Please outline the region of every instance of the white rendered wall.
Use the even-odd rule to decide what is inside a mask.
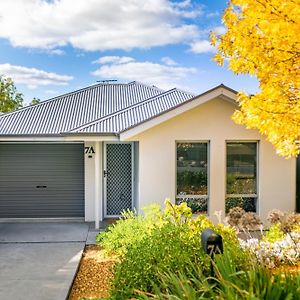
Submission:
[[[215,99],[186,112],[131,138],[130,140],[139,141],[139,209],[151,203],[158,203],[162,205],[167,197],[174,201],[176,190],[176,141],[209,141],[209,216],[213,215],[214,211],[220,210],[224,212],[226,187],[226,141],[259,141],[258,160],[258,212],[264,221],[269,210],[275,208],[291,211],[295,209],[296,164],[294,159],[285,159],[276,155],[275,150],[271,144],[264,140],[258,131],[248,130],[243,126],[235,124],[230,118],[236,107],[232,104],[222,99]]]
[[[85,154],[85,221],[95,221],[95,154]],[[102,202],[103,204],[102,197],[103,194],[102,189],[102,162],[103,158],[102,149],[102,142],[99,142],[99,154],[100,160],[99,165],[100,174],[99,178],[100,180],[99,185],[100,209],[99,213],[101,219],[102,217]],[[92,147],[95,149],[96,142],[85,142],[85,147]],[[90,159],[89,155],[93,156]]]

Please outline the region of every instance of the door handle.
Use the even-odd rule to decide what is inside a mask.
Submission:
[[[43,185],[40,185],[36,186],[36,188],[47,188],[47,186]]]
[[[103,177],[107,177],[108,173],[108,171],[104,170],[103,173]]]

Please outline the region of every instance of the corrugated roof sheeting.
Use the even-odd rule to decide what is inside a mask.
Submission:
[[[99,84],[45,101],[37,105],[27,107],[11,113],[0,115],[0,135],[16,135],[53,134],[58,134],[62,132],[66,132],[83,125],[133,105],[151,97],[161,94],[163,91],[155,87],[145,85],[138,82],[134,82],[126,84]]]
[[[181,104],[194,97],[194,95],[174,89],[160,95],[153,97],[138,104],[130,107],[118,112],[97,120],[91,123],[71,131],[73,133],[119,133],[129,128],[144,122],[149,119],[158,115]]]

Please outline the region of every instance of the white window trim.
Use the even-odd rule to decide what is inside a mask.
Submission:
[[[178,199],[185,199],[183,198],[190,199],[207,199],[207,205],[209,205],[210,185],[210,141],[208,140],[176,140],[175,143],[175,193],[175,198]],[[177,145],[181,143],[185,143],[186,144],[190,143],[207,144],[207,194],[205,195],[188,195],[184,194],[184,195],[177,194]]]
[[[225,189],[227,193],[227,144],[230,143],[242,144],[249,143],[256,143],[256,182],[255,180],[256,186],[256,193],[254,194],[227,194],[226,192],[226,197],[225,202],[227,198],[255,198],[256,202],[255,204],[256,206],[256,213],[260,212],[259,211],[259,162],[259,144],[260,140],[226,140],[225,143],[225,150],[226,148],[225,155]]]

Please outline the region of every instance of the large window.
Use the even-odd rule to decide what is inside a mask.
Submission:
[[[203,143],[197,142],[189,143],[183,142],[185,143],[177,143],[177,194],[176,203],[179,204],[183,202],[187,202],[188,206],[192,208],[193,212],[202,212],[207,213],[208,184],[207,180],[208,160],[208,147],[207,143]]]
[[[228,212],[232,207],[239,206],[243,208],[247,211],[256,211],[257,193],[257,142],[227,142],[227,170],[226,193],[227,194],[226,201],[226,212]]]

